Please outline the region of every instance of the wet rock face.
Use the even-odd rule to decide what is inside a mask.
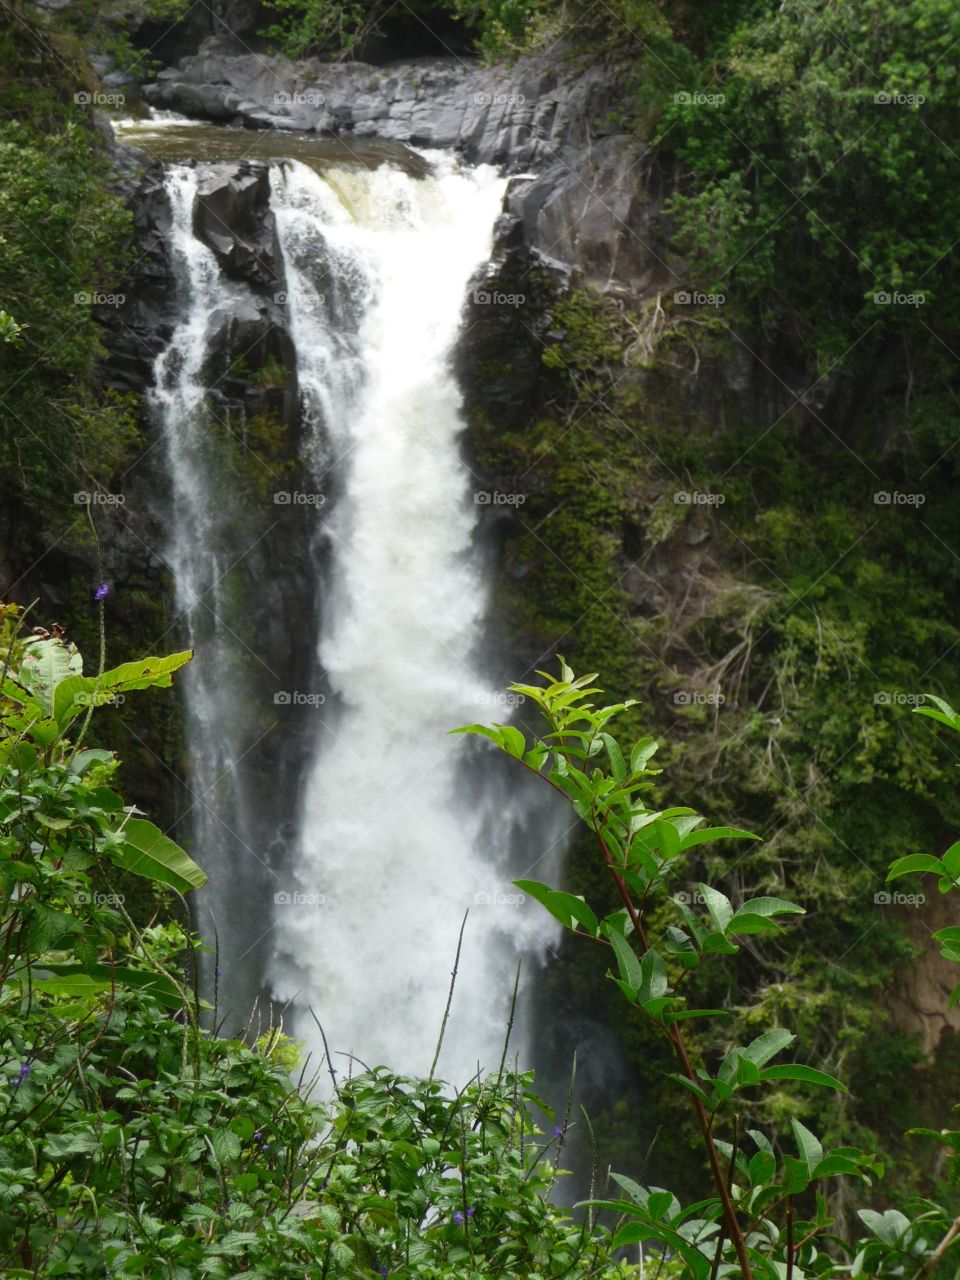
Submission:
[[[230,277],[265,284],[278,281],[277,250],[273,213],[269,210],[270,187],[268,171],[265,166],[242,166],[236,173],[212,176],[201,185],[194,211],[194,234],[213,251],[225,273]]]
[[[391,140],[419,147],[457,150],[470,164],[490,163],[527,180],[514,184],[509,209],[520,218],[528,246],[548,259],[579,268],[590,285],[633,292],[655,286],[670,274],[649,247],[660,201],[648,191],[648,149],[630,134],[604,134],[598,121],[608,114],[617,92],[617,69],[540,56],[523,57],[510,67],[483,67],[461,58],[433,57],[399,60],[379,67],[358,63],[332,64],[313,59],[294,61],[252,53],[227,38],[209,38],[195,55],[164,71],[143,92],[153,105],[207,118],[261,128]]]

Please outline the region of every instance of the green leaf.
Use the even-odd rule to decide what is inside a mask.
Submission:
[[[86,965],[63,965],[40,962],[30,972],[37,975],[31,983],[38,990],[59,995],[94,996],[110,989],[112,980],[118,985],[141,991],[147,991],[160,1003],[166,1007],[178,1011],[183,1008],[183,999],[179,990],[169,979],[152,971],[96,964]],[[201,1007],[209,1009],[210,1005],[201,1000]],[[54,978],[44,978],[43,973],[52,973]]]
[[[734,915],[733,909],[729,899],[724,895],[710,886],[700,882],[699,887],[708,911],[716,929],[722,936],[725,932]]]
[[[84,677],[79,674],[82,665],[66,679],[57,685],[53,703],[53,714],[62,727],[77,715],[86,710],[92,700],[107,699],[117,694],[152,687],[169,687],[172,682],[172,674],[192,659],[193,651],[189,650],[162,657],[151,657],[123,664],[105,672],[100,677]]]
[[[721,826],[694,831],[684,837],[682,841],[682,847],[683,851],[696,846],[721,839],[734,838],[741,838],[753,840],[758,840],[762,838],[743,829]]]
[[[51,715],[54,709],[54,697],[58,686],[69,677],[82,673],[82,658],[74,644],[65,642],[57,637],[31,638],[23,644],[24,656],[18,676],[19,683],[27,688],[41,704],[46,714]]]
[[[898,877],[916,872],[935,872],[942,875],[944,868],[942,862],[931,855],[915,854],[898,859],[891,864],[886,877],[887,882]]]
[[[791,1118],[791,1125],[797,1145],[799,1154],[806,1164],[807,1170],[812,1178],[814,1168],[823,1160],[823,1149],[821,1144],[814,1134],[796,1119]]]
[[[633,948],[621,933],[615,929],[609,928],[604,921],[603,932],[610,942],[616,956],[619,971],[623,981],[636,991],[640,990],[643,980],[642,966]]]
[[[116,829],[116,834],[122,835],[124,844],[110,848],[108,855],[115,864],[131,872],[170,886],[184,894],[207,883],[207,877],[185,852],[150,822],[142,819],[130,819]]]
[[[795,1035],[784,1029],[780,1028],[767,1031],[755,1039],[747,1046],[741,1050],[742,1055],[759,1067],[763,1067],[770,1060],[795,1040]]]
[[[651,1000],[655,1000],[667,994],[670,990],[666,966],[662,958],[655,949],[650,948],[644,955],[640,965],[640,981],[638,985],[638,994],[640,1001],[645,1003]]]
[[[592,936],[596,936],[599,926],[596,916],[582,898],[565,892],[553,889],[539,882],[524,880],[519,880],[512,882],[520,889],[538,901],[566,928],[574,929],[577,923],[582,925]]]
[[[501,735],[503,749],[515,758],[522,759],[526,748],[526,742],[523,734],[516,726],[506,725],[495,725]]]
[[[909,1228],[910,1223],[903,1213],[893,1209],[881,1214],[871,1210],[859,1210],[858,1215],[870,1231],[885,1244],[892,1247],[896,1246]]]
[[[846,1086],[840,1081],[824,1072],[799,1064],[792,1064],[765,1068],[760,1072],[761,1080],[787,1080],[813,1084],[824,1087],[833,1088],[844,1093],[848,1092]]]

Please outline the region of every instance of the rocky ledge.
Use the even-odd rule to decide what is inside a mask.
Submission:
[[[649,150],[642,142],[609,124],[618,80],[615,68],[544,55],[519,59],[510,67],[485,67],[457,57],[424,57],[375,66],[359,63],[325,63],[313,58],[296,62],[252,52],[231,38],[211,37],[175,68],[165,69],[143,92],[152,105],[236,125],[328,135],[390,139],[418,147],[456,150],[468,163],[492,163],[513,176],[506,208],[523,222],[527,244],[552,262],[580,269],[592,285],[640,295],[664,286],[672,274],[651,247],[659,201],[648,192]]]

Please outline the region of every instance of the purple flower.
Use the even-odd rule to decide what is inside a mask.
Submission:
[[[17,1087],[21,1084],[26,1081],[31,1071],[31,1067],[29,1063],[23,1063],[19,1068],[19,1076],[11,1081],[12,1087]]]
[[[389,1271],[387,1265],[383,1264],[379,1269],[379,1274],[385,1277],[389,1275]]]
[[[453,1222],[457,1225],[462,1225],[464,1221],[464,1213],[460,1210],[456,1210],[453,1215]]]
[[[97,603],[103,601],[109,593],[110,589],[109,585],[105,583],[101,583],[96,589],[94,593],[94,599]]]
[[[215,977],[218,979],[223,977],[223,971],[219,967],[215,969]]]
[[[467,1210],[467,1216],[468,1218],[473,1216],[475,1212],[475,1207],[470,1206]]]
[[[553,1130],[553,1134],[554,1138],[559,1138],[563,1136],[563,1127],[559,1124],[554,1126]]]

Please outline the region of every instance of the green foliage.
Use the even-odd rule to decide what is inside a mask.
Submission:
[[[16,319],[3,322],[4,412],[0,429],[0,468],[5,478],[5,498],[13,504],[22,501],[51,521],[76,489],[88,490],[108,479],[137,438],[134,404],[102,385],[98,367],[103,350],[93,310],[98,298],[117,299],[121,247],[131,221],[118,198],[107,190],[107,164],[86,102],[96,87],[88,65],[69,40],[21,18],[0,28],[0,120],[0,301],[15,309]]]
[[[352,1280],[391,1274],[418,1280],[630,1276],[634,1269],[612,1261],[610,1235],[555,1208],[550,1199],[567,1121],[545,1138],[533,1117],[537,1111],[553,1120],[532,1091],[532,1078],[505,1070],[453,1092],[439,1081],[407,1079],[377,1067],[334,1085],[332,1101],[319,1106],[298,1047],[274,1024],[250,1046],[203,1030],[195,981],[200,940],[172,923],[136,926],[115,876],[123,870],[147,879],[162,893],[197,888],[206,878],[191,858],[113,790],[118,761],[111,752],[83,745],[91,713],[119,693],[167,686],[191,654],[145,659],[85,677],[79,652],[58,630],[19,637],[17,609],[7,606],[1,617],[4,663],[0,678],[0,1271],[6,1277],[151,1275],[180,1280],[248,1275],[268,1280]]]
[[[795,1274],[898,1276],[934,1273],[942,1263],[946,1274],[960,1274],[960,1222],[947,1207],[928,1201],[909,1205],[913,1219],[898,1210],[859,1210],[859,1219],[872,1235],[857,1242],[829,1232],[835,1226],[822,1191],[825,1180],[853,1176],[869,1186],[884,1170],[876,1156],[846,1145],[829,1150],[805,1124],[790,1116],[795,1156],[757,1129],[742,1127],[742,1094],[784,1081],[845,1092],[842,1082],[802,1062],[770,1065],[796,1038],[782,1027],[770,1027],[746,1044],[731,1044],[715,1072],[693,1064],[680,1024],[724,1014],[724,1009],[691,1009],[680,989],[689,974],[720,956],[736,953],[746,937],[782,933],[780,917],[802,913],[802,907],[769,894],[735,903],[711,885],[701,882],[694,903],[686,892],[662,901],[668,885],[681,877],[692,849],[720,840],[750,838],[747,832],[727,827],[703,828],[701,817],[687,807],[652,808],[647,802],[657,744],[646,736],[630,747],[611,732],[612,722],[633,704],[626,702],[598,708],[588,698],[599,691],[593,675],[577,678],[561,657],[559,679],[544,672],[545,686],[515,684],[510,689],[535,705],[550,730],[530,741],[516,725],[473,725],[454,731],[482,736],[563,795],[590,832],[620,902],[616,910],[600,919],[585,898],[522,879],[516,885],[539,901],[570,933],[608,948],[612,965],[607,974],[633,1009],[653,1023],[672,1044],[679,1070],[670,1077],[693,1098],[713,1181],[712,1193],[685,1208],[672,1192],[614,1175],[627,1198],[589,1202],[620,1214],[614,1244],[655,1243],[678,1254],[685,1274],[697,1280],[738,1272],[745,1279]],[[956,887],[954,846],[942,858],[906,859],[890,868],[890,878],[919,869],[938,873],[942,892]],[[927,714],[960,732],[960,717],[940,698]],[[941,938],[947,958],[960,963],[951,928]],[[953,1151],[960,1151],[960,1132],[932,1133]],[[673,907],[673,920],[656,909]]]
[[[960,36],[960,13],[947,0],[790,1],[738,27],[715,55],[704,61],[696,82],[676,82],[674,94],[667,94],[659,133],[675,151],[687,181],[672,205],[682,243],[693,253],[697,282],[709,290],[750,300],[767,330],[780,329],[815,355],[823,373],[858,341],[907,343],[914,357],[940,355],[927,327],[956,334],[958,321],[951,250],[956,222],[955,163],[949,142],[960,124],[955,91],[956,65],[949,52]]]

